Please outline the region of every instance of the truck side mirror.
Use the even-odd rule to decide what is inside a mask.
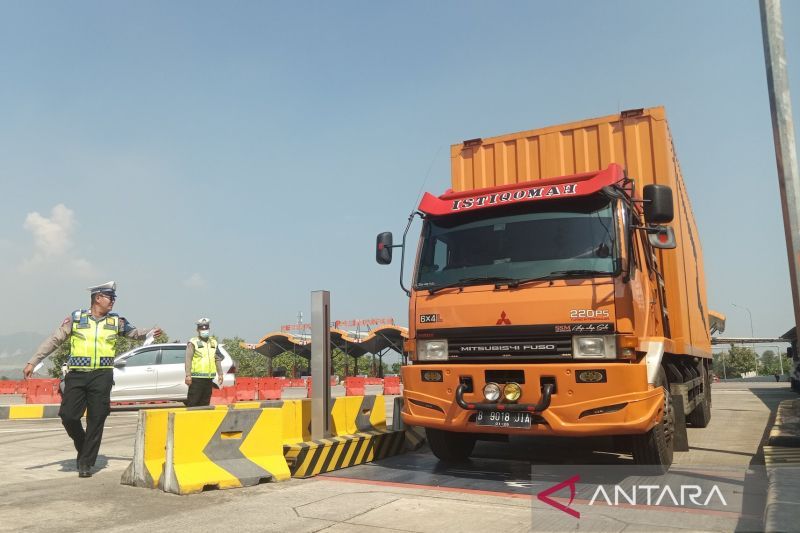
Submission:
[[[671,222],[674,218],[673,201],[672,192],[670,187],[662,185],[646,185],[644,188],[644,202],[643,209],[646,222],[650,224],[662,224]]]
[[[393,237],[391,232],[385,232],[378,234],[376,241],[376,259],[377,263],[384,265],[391,263],[392,259]]]

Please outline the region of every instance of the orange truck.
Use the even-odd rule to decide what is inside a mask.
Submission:
[[[411,289],[403,287],[409,296],[409,338],[404,348],[411,363],[402,369],[405,402],[401,416],[406,424],[425,427],[431,450],[440,460],[454,462],[468,458],[478,439],[504,439],[507,435],[610,436],[641,465],[655,465],[663,472],[671,466],[676,439],[685,437],[685,423],[704,428],[710,421],[711,314],[708,310],[700,239],[663,108],[656,107],[491,138],[470,140],[451,146],[452,189],[437,197],[426,192],[414,214],[423,220]],[[377,235],[376,260],[383,265],[391,262],[393,248],[404,248],[408,226],[401,245],[395,245],[390,231]]]

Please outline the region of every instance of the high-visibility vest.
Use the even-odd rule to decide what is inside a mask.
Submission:
[[[119,332],[123,326],[122,318],[115,314],[109,314],[101,320],[90,319],[89,311],[83,310],[78,310],[72,313],[72,328],[70,338],[70,355],[67,362],[69,370],[90,370],[106,368],[113,368],[114,360],[116,353],[116,342]]]
[[[191,377],[206,378],[214,378],[216,375],[216,361],[215,356],[218,344],[214,338],[205,341],[197,337],[193,337],[190,341],[194,348],[191,369]]]

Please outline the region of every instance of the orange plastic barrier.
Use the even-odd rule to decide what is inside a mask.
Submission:
[[[0,394],[17,394],[18,382],[14,380],[0,380]]]
[[[401,395],[400,386],[400,377],[385,377],[384,380],[384,395]]]
[[[366,385],[382,385],[383,383],[382,379],[381,378],[373,377],[370,377],[366,378]]]
[[[236,402],[236,387],[225,387],[221,389],[212,388],[212,394],[210,403],[211,405],[230,404]]]
[[[234,389],[235,389],[236,401],[250,401],[258,399],[259,387],[259,378],[249,377],[236,378]]]
[[[275,378],[264,377],[259,378],[258,387],[258,400],[277,400],[281,398],[283,382],[288,381],[282,378]]]
[[[27,383],[27,389],[25,394],[26,404],[55,404],[61,402],[61,396],[59,388],[60,379],[30,379]]]
[[[358,377],[347,377],[345,380],[345,396],[365,396],[365,391],[366,379]]]

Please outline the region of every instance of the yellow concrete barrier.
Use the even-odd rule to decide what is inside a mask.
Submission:
[[[289,479],[290,473],[283,454],[282,413],[280,408],[263,408],[259,409],[232,409],[225,411],[196,411],[172,412],[168,414],[166,456],[161,486],[164,491],[179,494],[190,494],[200,492],[206,488],[224,489],[254,485],[264,481],[279,481]]]
[[[173,412],[218,410],[223,411],[243,408],[241,404],[231,404],[202,407],[155,409],[143,409],[138,412],[137,431],[135,437],[133,459],[122,475],[121,484],[147,488],[157,488],[163,473],[166,451],[168,414]],[[259,402],[247,402],[252,403],[254,407],[260,407]]]
[[[384,395],[371,395],[369,396],[348,396],[335,398],[331,411],[332,425],[332,433],[336,436],[350,435],[361,432],[381,430],[386,428],[386,413]]]
[[[60,405],[56,404],[26,404],[24,405],[16,405],[0,406],[0,419],[30,419],[53,418],[57,418]]]

